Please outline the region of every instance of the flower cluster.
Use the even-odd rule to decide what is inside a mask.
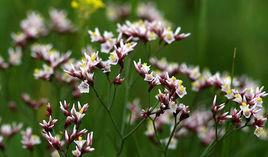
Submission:
[[[36,59],[41,60],[47,63],[48,64],[43,64],[43,69],[35,69],[34,74],[34,75],[36,79],[40,79],[49,80],[51,76],[52,75],[53,75],[56,68],[60,65],[68,61],[69,58],[71,54],[71,52],[66,52],[65,54],[61,55],[60,52],[57,51],[53,49],[52,45],[48,44],[49,45],[34,44],[31,49],[32,51],[32,57]]]
[[[23,148],[24,148],[30,151],[32,151],[35,144],[36,145],[37,145],[41,143],[41,141],[39,137],[39,136],[32,134],[32,128],[29,128],[29,127],[24,131],[22,131],[22,139],[21,144],[22,142]]]
[[[201,91],[207,88],[212,87],[220,91],[223,96],[233,105],[229,111],[225,109],[227,104],[216,105],[216,96],[213,102],[212,108],[212,112],[216,119],[216,123],[223,123],[226,119],[230,119],[237,127],[246,126],[252,126],[256,129],[255,134],[258,136],[264,136],[264,132],[263,128],[266,121],[264,114],[263,102],[263,98],[268,95],[264,90],[263,92],[263,87],[258,87],[255,82],[249,79],[244,77],[238,78],[235,77],[231,78],[231,76],[226,73],[225,74],[221,74],[218,72],[214,74],[207,70],[200,72],[199,67],[189,66],[185,64],[179,64],[173,63],[169,64],[165,59],[157,60],[156,58],[152,58],[151,61],[152,65],[161,71],[161,73],[167,73],[175,75],[182,74],[188,77],[192,84],[192,91]],[[258,135],[259,132],[263,135]]]
[[[2,124],[1,127],[0,132],[2,136],[10,138],[11,137],[15,135],[19,132],[23,125],[21,124],[23,123],[14,123],[10,124]]]
[[[118,32],[124,36],[132,40],[139,40],[145,42],[146,42],[158,39],[166,44],[170,44],[174,42],[174,41],[178,41],[182,40],[186,38],[191,34],[189,33],[180,33],[181,28],[177,27],[175,31],[173,32],[170,26],[168,26],[164,23],[160,21],[151,21],[153,22],[146,21],[142,21],[132,22],[128,21],[124,24],[118,24]]]
[[[15,123],[15,122],[11,124],[2,124],[0,127],[0,149],[1,151],[5,150],[6,146],[5,142],[9,142],[7,141],[9,140],[14,136],[19,133],[23,125],[22,123]]]
[[[45,35],[49,32],[48,31],[46,27],[45,22],[42,16],[39,14],[35,12],[29,12],[26,19],[22,20],[20,25],[23,33],[24,33],[26,39],[27,39],[37,38]]]
[[[147,2],[149,3],[139,3],[137,7],[137,16],[141,19],[149,21],[160,21],[164,22],[165,21],[160,11],[157,9],[155,4],[151,2]]]
[[[41,37],[43,37],[49,35],[50,31],[53,30],[56,32],[63,33],[73,32],[75,30],[73,25],[69,19],[68,20],[66,12],[62,10],[52,9],[51,9],[49,13],[50,17],[50,21],[46,22],[42,15],[34,11],[28,12],[27,17],[26,19],[22,20],[20,24],[21,30],[20,32],[14,33],[11,34],[12,39],[15,46],[8,49],[8,60],[9,61],[5,62],[4,58],[0,56],[0,69],[6,69],[11,66],[13,66],[20,65],[23,53],[24,48],[29,41],[35,40]],[[46,66],[44,66],[43,71],[47,71],[44,73],[52,73],[52,69]],[[42,75],[46,75],[44,74],[39,74]]]
[[[53,48],[52,44],[31,44],[31,57],[43,62],[43,69],[35,69],[34,74],[35,79],[48,80],[57,83],[64,83],[72,86],[72,94],[77,98],[83,93],[87,93],[92,88],[98,100],[111,120],[111,124],[118,136],[114,136],[115,142],[120,144],[117,151],[117,156],[121,155],[126,140],[145,122],[147,124],[144,134],[158,146],[165,146],[164,155],[165,157],[168,149],[175,149],[179,140],[190,135],[196,135],[204,145],[210,145],[208,151],[212,150],[219,140],[229,133],[246,128],[253,129],[256,136],[262,139],[268,139],[268,133],[265,128],[267,118],[262,100],[268,95],[264,90],[264,87],[259,86],[253,81],[244,77],[235,77],[231,74],[218,72],[213,73],[208,70],[200,70],[199,66],[175,63],[170,63],[165,59],[150,58],[151,52],[148,57],[150,65],[140,59],[133,61],[131,55],[140,43],[147,47],[157,46],[157,53],[162,47],[190,37],[190,33],[181,33],[181,27],[173,29],[153,3],[144,3],[137,3],[136,14],[140,20],[134,22],[126,21],[117,25],[116,33],[107,30],[101,31],[97,28],[88,31],[91,43],[96,43],[100,45],[99,51],[95,50],[88,46],[82,50],[82,59],[71,58],[71,52],[61,53]],[[93,133],[82,127],[82,122],[88,111],[89,105],[78,102],[73,104],[61,100],[57,109],[63,114],[61,118],[55,116],[51,104],[47,105],[46,113],[47,119],[39,123],[42,129],[41,133],[48,144],[53,156],[67,156],[71,154],[76,157],[80,157],[95,150],[93,146]],[[0,55],[0,69],[4,69],[21,64],[24,50],[29,42],[47,36],[52,32],[63,33],[70,33],[79,29],[67,18],[67,14],[64,10],[50,9],[49,14],[49,23],[38,12],[29,12],[26,19],[22,20],[20,27],[20,32],[11,34],[15,45],[9,49],[7,62]],[[127,106],[121,106],[123,110],[121,128],[117,123],[117,119],[113,117],[112,107],[117,97],[122,98],[116,91],[119,85],[125,84],[125,102],[127,102],[135,80],[132,76],[131,69],[132,66],[140,77],[147,83],[147,91],[141,91],[141,95],[147,92],[148,96],[146,107],[140,105],[140,99],[136,99]],[[80,13],[79,20],[82,27],[87,18],[96,10],[105,6],[102,0],[71,0],[71,6]],[[22,123],[13,123],[11,124],[1,124],[0,129],[0,150],[5,150],[5,144],[10,138],[19,133],[22,128]],[[132,7],[127,4],[121,6],[114,4],[108,5],[107,13],[111,20],[116,21],[123,20],[130,16]],[[23,148],[33,152],[33,148],[41,142],[39,136],[35,135],[32,128],[28,127],[21,132],[22,137],[21,141]],[[99,71],[105,75],[109,85],[105,101],[95,88],[96,75]],[[43,98],[34,100],[27,93],[23,93],[21,97],[24,103],[34,111],[40,109],[48,101]],[[16,104],[12,101],[8,100],[10,109],[16,109]],[[204,90],[208,96],[205,100],[199,100],[205,97],[198,97]],[[126,123],[125,113],[127,107],[131,111]],[[192,92],[196,94],[195,98],[189,102]],[[128,124],[135,125],[136,121],[140,121],[135,127],[127,126]],[[133,64],[126,65],[125,62],[133,63]]]
[[[147,63],[143,63],[142,65],[141,60],[138,61],[140,62],[136,62],[134,61],[135,68],[139,75],[144,78],[145,81],[150,85],[149,90],[150,90],[155,87],[155,86],[160,84],[160,80],[159,82],[160,76],[153,71],[150,72],[150,66],[147,65]]]
[[[95,31],[90,31],[88,32],[90,36],[91,40],[91,42],[97,42],[101,43],[101,52],[105,53],[109,53],[116,43],[117,40],[114,38],[112,37],[114,36],[112,32],[105,31],[103,34],[103,36],[100,32],[98,28],[95,28]]]
[[[215,138],[215,130],[213,125],[214,125],[212,114],[210,111],[206,111],[203,109],[201,110],[197,110],[193,112],[189,118],[182,122],[181,129],[177,132],[176,133],[176,137],[179,138],[185,137],[187,135],[192,132],[197,134],[202,144],[209,145]]]
[[[190,113],[189,107],[181,103],[181,99],[187,94],[185,85],[183,87],[183,81],[176,78],[174,76],[170,77],[168,73],[161,74],[151,71],[150,67],[145,63],[142,64],[140,59],[138,63],[134,61],[135,68],[137,72],[140,76],[144,78],[144,81],[148,82],[149,86],[149,92],[158,85],[160,85],[164,88],[162,92],[159,88],[159,94],[156,95],[157,103],[158,105],[148,110],[142,110],[141,116],[145,117],[149,117],[153,119],[153,122],[149,121],[145,134],[151,138],[155,136],[156,131],[161,129],[164,124],[171,123],[171,118],[175,119],[175,124],[171,124],[175,130],[179,124],[189,117]],[[174,137],[174,131],[171,131],[170,139],[166,139],[162,140],[167,146],[167,147],[174,148],[176,141]],[[141,112],[138,106],[133,104],[130,108],[131,116],[134,115],[134,119],[133,120],[137,119],[137,112]],[[174,144],[170,144],[170,142],[173,143]]]
[[[63,10],[51,9],[49,13],[51,21],[51,26],[52,30],[56,30],[54,31],[62,33],[68,32],[72,32],[74,31],[74,27],[72,23],[67,17],[67,15],[65,11]]]
[[[105,6],[102,0],[72,0],[71,3],[71,7],[78,10],[81,15],[85,18],[89,17],[89,16],[97,10],[104,7]]]
[[[3,58],[0,55],[0,69],[6,69],[11,66],[13,66],[20,65],[21,63],[22,55],[22,51],[21,47],[17,47],[13,48],[9,48],[8,51],[8,62],[5,62]]]
[[[81,105],[78,101],[78,103],[77,108],[75,104],[74,103],[72,107],[70,110],[70,106],[65,100],[64,102],[60,102],[60,108],[63,113],[65,117],[65,121],[64,128],[65,129],[61,131],[65,134],[64,135],[63,139],[60,139],[59,135],[55,134],[53,130],[58,120],[53,118],[52,115],[52,109],[50,105],[48,105],[47,110],[47,115],[50,119],[47,121],[43,120],[43,122],[39,124],[43,127],[42,133],[45,138],[53,149],[58,151],[60,153],[67,153],[70,145],[74,143],[76,146],[75,150],[73,151],[72,152],[75,157],[81,157],[83,154],[94,151],[94,148],[92,148],[93,134],[92,132],[88,133],[87,129],[80,129],[81,120],[85,115],[88,108],[88,104]],[[83,140],[83,136],[87,136],[86,140]],[[71,125],[73,125],[72,129]]]
[[[32,11],[28,13],[26,19],[22,20],[20,24],[21,28],[21,31],[17,33],[12,33],[11,36],[15,45],[23,47],[28,41],[42,37],[48,35],[51,29],[60,33],[69,32],[73,31],[73,26],[69,19],[67,19],[67,17],[66,13],[62,10],[52,9],[49,13],[50,17],[50,21],[48,22],[51,27],[49,29],[48,25],[42,15],[36,12]]]
[[[106,13],[106,14],[109,20],[114,21],[122,21],[129,17],[130,13],[131,13],[131,9],[130,5],[126,3],[124,4],[117,4],[113,3],[108,5],[107,4]]]
[[[35,110],[39,109],[41,107],[46,104],[47,104],[47,100],[44,98],[38,99],[40,100],[35,100],[31,99],[30,95],[26,93],[23,93],[21,96],[22,99],[27,106]]]
[[[84,58],[80,61],[74,64],[70,64],[65,70],[66,73],[81,80],[82,82],[79,86],[79,88],[82,93],[86,93],[89,92],[89,86],[93,86],[94,82],[93,75],[94,77],[94,72],[96,69],[100,69],[105,73],[109,73],[111,70],[111,66],[114,65],[119,64],[123,69],[123,65],[125,57],[133,50],[136,44],[136,43],[133,42],[129,43],[125,43],[122,38],[119,45],[113,45],[113,51],[108,53],[110,54],[109,55],[108,60],[102,60],[99,55],[98,52],[94,52],[90,50],[86,52],[84,52]],[[93,41],[98,41],[102,39],[103,37],[99,34],[93,31],[91,37]]]
[[[160,21],[164,22],[166,21],[163,17],[162,13],[159,11],[154,3],[150,2],[147,3],[141,2],[142,3],[138,3],[136,13],[137,17],[143,20],[152,21]],[[122,21],[126,19],[130,16],[131,10],[131,8],[129,4],[128,3],[120,4],[112,3],[107,6],[107,8],[106,12],[108,19],[110,19],[112,21]]]

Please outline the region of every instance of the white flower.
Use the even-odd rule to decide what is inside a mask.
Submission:
[[[42,79],[49,80],[51,75],[55,74],[54,73],[54,72],[53,68],[45,64],[43,64],[43,69],[35,69],[34,72],[34,77],[37,79]]]
[[[107,41],[101,44],[101,52],[105,53],[109,53],[111,51],[115,44],[116,40],[114,39],[108,39]]]
[[[19,33],[13,33],[11,34],[11,38],[12,38],[14,43],[16,44],[14,45],[24,45],[27,41],[27,35],[26,34],[22,32],[17,32]]]
[[[267,135],[267,131],[262,127],[257,127],[254,132],[254,133],[258,138],[262,139],[266,139],[268,134]]]
[[[22,141],[21,141],[23,145],[23,148],[27,149],[32,150],[34,145],[37,145],[41,143],[41,141],[39,137],[40,136],[34,135],[32,134],[32,130],[31,128],[27,128],[26,131],[22,131]]]
[[[116,65],[118,63],[119,59],[116,53],[117,52],[114,52],[110,53],[109,59],[109,63],[112,65]]]
[[[84,53],[84,55],[86,59],[86,65],[91,68],[91,67],[95,67],[100,61],[100,59],[98,55],[98,52],[94,52],[90,54]]]
[[[102,37],[98,28],[97,29],[96,27],[94,32],[90,31],[88,31],[89,34],[91,38],[91,42],[97,42],[101,40],[102,38]]]
[[[22,51],[20,47],[16,47],[15,49],[11,48],[8,49],[9,57],[9,61],[11,65],[17,65],[21,64]]]
[[[244,104],[244,102],[241,106],[240,104],[240,109],[242,110],[243,114],[246,118],[249,118],[251,115],[251,109],[250,109],[248,104]]]
[[[51,24],[53,29],[59,32],[66,32],[71,31],[73,30],[73,26],[71,22],[67,17],[67,16],[66,12],[62,10],[53,9],[49,11],[49,15],[51,20]]]
[[[80,140],[76,140],[74,141],[78,148],[81,149],[82,149],[83,146],[86,142],[86,140],[78,139]]]
[[[182,85],[182,81],[181,80],[176,88],[176,91],[177,95],[181,98],[185,96],[187,94],[186,89],[187,88]],[[181,83],[180,84],[180,82],[181,82]]]
[[[81,94],[82,93],[89,93],[89,85],[86,81],[82,81],[79,85],[78,88]]]
[[[151,73],[145,74],[145,76],[144,80],[150,82],[154,80],[155,76],[153,75],[155,75],[152,71]]]
[[[150,66],[146,65],[148,64],[146,63],[141,64],[141,60],[140,58],[138,62],[135,62],[134,60],[134,65],[136,70],[137,70],[138,73],[143,74],[148,74],[150,70]]]
[[[166,43],[171,44],[174,40],[175,42],[175,39],[172,31],[170,30],[166,30],[163,34],[163,38]]]
[[[43,17],[39,14],[35,12],[29,12],[26,19],[22,21],[20,25],[24,33],[28,36],[34,38],[36,38],[47,34],[47,29],[45,25]]]
[[[120,45],[118,48],[115,44],[114,46],[114,50],[115,48],[116,53],[120,54],[120,56],[123,56],[118,58],[120,58],[120,59],[127,55],[130,51],[133,51],[135,46],[136,46],[137,43],[135,42],[128,43],[124,43],[123,39],[120,40]]]
[[[177,109],[177,104],[173,101],[172,100],[169,104],[169,106],[172,112],[175,113],[176,113]]]

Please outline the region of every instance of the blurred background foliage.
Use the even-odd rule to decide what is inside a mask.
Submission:
[[[220,71],[231,71],[232,59],[234,48],[237,48],[237,55],[235,63],[235,74],[238,75],[246,74],[255,79],[259,80],[260,84],[268,87],[268,70],[266,70],[268,53],[268,30],[267,12],[268,1],[264,0],[154,0],[157,6],[167,20],[168,20],[175,26],[181,26],[184,32],[190,32],[193,34],[189,38],[166,47],[159,53],[157,57],[166,57],[169,61],[178,62],[185,62],[189,64],[200,65],[201,69],[208,68],[213,72]],[[71,97],[71,90],[67,87],[62,86],[58,84],[35,80],[33,76],[33,69],[41,66],[30,57],[30,52],[29,47],[24,53],[23,64],[10,70],[0,72],[1,77],[0,110],[2,121],[8,122],[15,121],[20,121],[24,122],[26,126],[33,125],[36,132],[40,130],[35,123],[31,121],[34,115],[31,110],[26,107],[21,100],[20,96],[22,92],[28,92],[34,98],[47,97],[49,101],[58,109],[58,101],[66,99],[72,102],[76,102]],[[66,0],[0,0],[0,51],[2,56],[7,57],[7,51],[8,47],[12,46],[10,34],[19,30],[19,24],[22,19],[26,17],[26,13],[31,10],[35,10],[41,13],[44,17],[48,17],[48,9],[53,8],[63,9],[68,12],[68,16],[77,24],[79,23],[76,13],[70,7],[70,1]],[[88,96],[82,95],[81,102],[87,102],[91,105],[86,118],[84,121],[83,126],[94,132],[95,144],[96,151],[88,156],[114,156],[115,152],[114,146],[115,134],[109,120],[96,100],[92,93]],[[86,28],[81,32],[64,36],[52,35],[36,42],[51,43],[58,49],[63,52],[69,49],[73,51],[73,56],[80,57],[80,49],[87,44],[91,44],[86,29],[91,29],[97,27],[101,30],[112,30],[114,33],[116,29],[116,23],[110,22],[106,17],[104,8],[94,13],[86,22]],[[236,133],[229,137],[217,147],[212,156],[232,156],[236,157],[247,156],[268,156],[267,141],[259,141],[253,134],[243,133]],[[144,126],[127,141],[123,156],[160,156],[156,146],[154,146],[144,134]],[[170,156],[199,156],[204,148],[195,136],[180,140],[176,150],[170,152]],[[145,98],[141,103],[146,103],[147,92],[143,87],[144,83],[139,79],[139,80],[129,92],[130,96],[129,101],[137,97]],[[20,137],[16,137],[9,145],[8,152],[11,156],[28,156],[27,152],[22,149],[20,143]],[[117,97],[115,108],[113,112],[118,122],[122,121],[120,116],[123,104],[121,97]],[[103,84],[105,78],[101,75],[97,75],[97,88],[102,94],[106,94],[106,90],[107,84]],[[19,109],[16,113],[7,111],[7,104],[9,100],[13,100],[18,104]],[[122,3],[131,3],[132,7],[137,6],[138,0],[122,1],[105,0],[106,4],[115,2]],[[134,53],[138,53],[138,57],[145,56],[144,49],[141,45]],[[38,120],[44,119],[44,111],[38,111]],[[42,154],[35,152],[35,156],[48,156],[47,151]],[[119,88],[119,95],[125,95],[124,88]],[[133,13],[129,20],[135,20],[136,16]]]

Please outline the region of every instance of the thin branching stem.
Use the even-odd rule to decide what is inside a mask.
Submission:
[[[143,119],[137,124],[135,128],[134,128],[130,131],[129,132],[127,135],[125,135],[123,139],[126,139],[134,133],[143,123],[146,119],[145,118]]]
[[[67,154],[63,151],[65,150],[60,150],[58,151],[60,156],[61,157],[67,157]]]
[[[150,116],[150,120],[152,121],[155,134],[156,139],[158,144],[161,146],[162,146],[160,139],[158,135],[157,130],[155,123],[155,121],[157,117],[156,116],[153,120]]]
[[[229,128],[223,136],[217,140],[215,139],[203,152],[200,157],[205,157],[209,156],[209,155],[214,149],[216,145],[226,137],[227,137],[235,131],[241,130],[242,129],[247,126],[247,122],[246,124],[236,129],[233,129],[233,127]]]
[[[119,133],[124,134],[125,126],[124,120],[125,120],[126,115],[126,111],[127,105],[129,94],[129,86],[130,88],[129,83],[127,80],[125,82],[125,100],[123,106],[124,104],[123,108],[122,121],[121,128],[121,132]],[[130,64],[132,60],[131,59],[130,57],[127,64],[126,75],[126,79],[129,77],[130,69]]]
[[[128,138],[137,131],[137,130],[143,123],[146,119],[145,117],[144,119],[143,119],[130,131],[123,137],[121,141],[119,150],[117,154],[117,156],[120,156],[122,152],[124,144],[127,139]]]
[[[118,127],[109,109],[105,104],[100,97],[98,93],[94,87],[92,87],[95,94],[97,98],[108,114],[109,118],[110,118],[114,128],[115,128],[115,129],[117,133],[120,137],[121,139],[122,137],[122,136]]]
[[[215,139],[218,140],[218,125],[217,121],[216,116],[217,115],[213,114],[213,118],[215,125],[214,124],[215,130]]]
[[[116,94],[116,90],[117,92],[116,88],[117,90],[116,86],[114,86],[114,90],[112,99],[109,109],[111,111],[113,106]]]
[[[165,147],[164,154],[165,157],[167,156],[167,151],[171,141],[176,131],[177,126],[178,126],[180,122],[181,121],[177,122],[177,116],[175,116],[174,119],[174,126],[172,131],[170,135],[167,143]]]

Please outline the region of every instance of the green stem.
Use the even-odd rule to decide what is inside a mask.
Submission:
[[[120,132],[114,119],[110,111],[106,105],[105,104],[100,97],[98,93],[94,87],[92,87],[95,94],[97,98],[108,114],[109,117],[111,121],[113,126],[115,129],[117,133],[120,137],[121,139],[122,137],[122,136]]]
[[[166,147],[165,145],[164,156],[166,157],[167,155],[167,151],[170,143],[176,131],[176,129],[178,125],[180,122],[181,121],[177,122],[177,117],[178,116],[174,117],[174,126],[169,138]]]
[[[215,125],[214,124],[215,130],[215,139],[218,140],[218,124],[216,119],[216,115],[213,115],[213,117]]]
[[[156,117],[153,119],[150,117],[151,122],[152,121],[155,134],[156,139],[158,144],[161,146],[162,146],[161,141],[160,143],[160,139],[158,135],[157,130],[155,123]]]
[[[234,128],[229,128],[231,129],[228,129],[224,135],[220,138],[217,140],[215,139],[203,152],[200,157],[205,157],[209,156],[209,155],[214,149],[217,144],[226,137],[230,135],[233,131],[236,131],[232,129]],[[238,130],[241,128],[237,129]]]
[[[115,85],[114,87],[114,91],[111,103],[109,108],[110,112],[113,106],[116,94],[116,90],[117,92],[116,88],[117,89]]]
[[[62,150],[59,150],[58,152],[60,157],[66,157],[68,156],[64,154],[66,153]]]
[[[122,152],[124,144],[128,137],[129,137],[133,134],[134,134],[136,130],[137,132],[137,130],[143,123],[146,119],[145,117],[144,119],[143,119],[137,124],[135,128],[134,128],[130,131],[129,132],[129,133],[122,138],[119,150],[117,154],[117,156],[120,156]]]
[[[125,126],[124,119],[125,121],[126,113],[127,105],[129,94],[129,86],[128,82],[130,82],[126,80],[125,82],[125,100],[123,106],[124,104],[123,109],[122,119],[121,130],[121,134],[124,134]],[[131,58],[129,58],[126,71],[126,79],[129,77],[130,66]]]

